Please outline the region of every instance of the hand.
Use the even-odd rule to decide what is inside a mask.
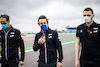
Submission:
[[[19,61],[19,65],[23,65],[25,63],[23,61]]]
[[[38,44],[42,45],[45,41],[46,40],[42,37],[38,40]]]
[[[80,65],[79,60],[76,60],[75,63],[75,67],[80,67]]]
[[[62,67],[62,63],[60,62],[58,62],[57,65],[57,67]]]

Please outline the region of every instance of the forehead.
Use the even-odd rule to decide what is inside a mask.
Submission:
[[[45,19],[39,19],[39,22],[47,22],[47,20]]]
[[[6,18],[0,18],[0,21],[6,21]]]
[[[84,11],[83,14],[88,15],[86,14],[92,15],[92,12],[90,11]]]

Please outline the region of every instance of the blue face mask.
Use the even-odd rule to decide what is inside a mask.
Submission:
[[[44,32],[45,31],[47,30],[47,26],[46,25],[42,25],[41,28]]]
[[[9,28],[10,27],[6,24],[5,24],[1,26],[3,27],[2,28],[5,30]]]

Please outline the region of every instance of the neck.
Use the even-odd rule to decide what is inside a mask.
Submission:
[[[44,33],[47,31],[40,30]]]
[[[86,23],[86,24],[89,28],[93,23],[93,19],[90,23]]]
[[[11,26],[10,24],[8,29],[5,30],[8,31],[11,27]]]

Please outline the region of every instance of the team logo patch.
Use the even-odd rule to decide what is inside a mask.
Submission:
[[[50,35],[48,36],[52,35],[52,33],[47,35]]]
[[[96,30],[99,28],[95,27],[92,29]]]
[[[49,39],[53,37],[51,36],[48,37]]]
[[[97,33],[98,32],[98,28],[96,27],[92,28],[94,29],[93,33]]]
[[[10,34],[15,34],[15,32],[11,32]]]
[[[14,35],[10,35],[10,37],[14,37]]]
[[[80,33],[84,32],[82,31],[84,30],[80,30]]]
[[[48,37],[49,39],[52,38],[52,33],[48,34]]]

